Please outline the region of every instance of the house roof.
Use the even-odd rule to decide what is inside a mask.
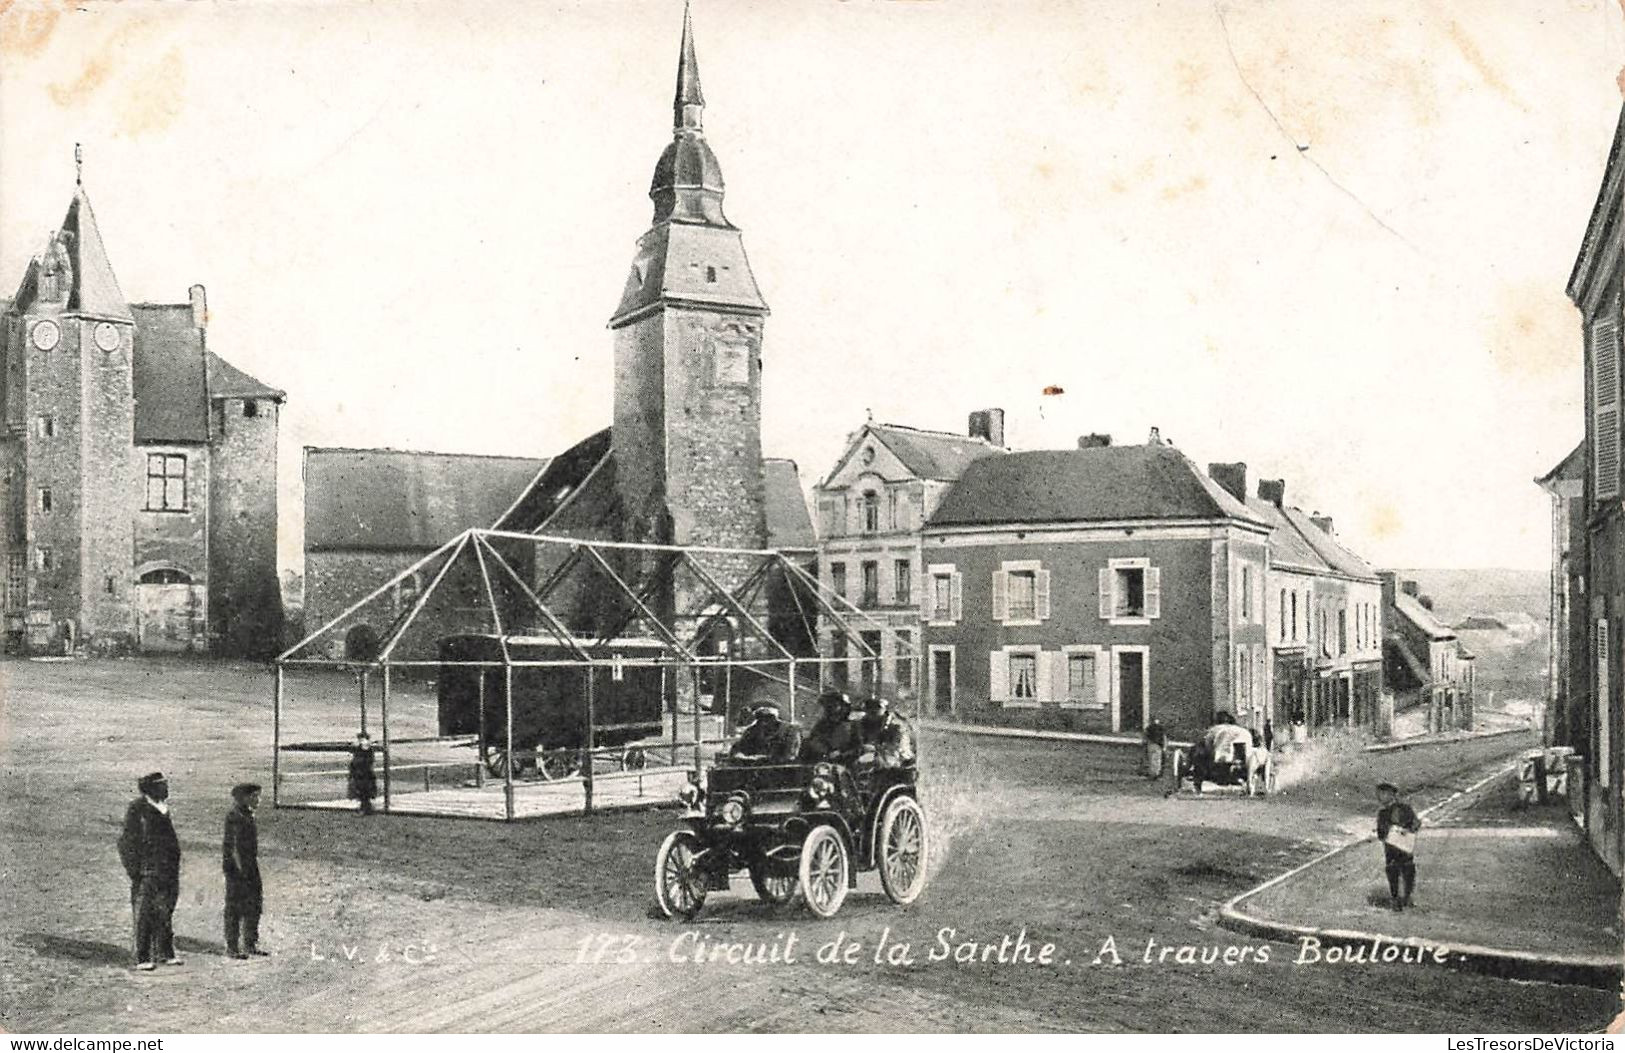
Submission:
[[[780,551],[813,550],[817,549],[817,539],[795,462],[789,459],[764,458],[763,465],[768,543],[769,548]]]
[[[354,549],[430,550],[466,529],[493,525],[512,501],[549,463],[544,459],[393,450],[306,447],[304,469],[305,501],[305,544],[307,551]]]
[[[1271,526],[1270,548],[1272,565],[1320,574],[1335,570],[1300,533],[1283,508],[1270,501],[1253,497],[1246,500],[1247,507]]]
[[[865,429],[872,432],[917,478],[950,482],[958,479],[970,464],[983,458],[1006,451],[981,439],[958,434],[918,429],[892,424],[868,424]]]
[[[1407,690],[1428,685],[1432,679],[1428,664],[1415,655],[1400,638],[1391,636],[1384,639],[1384,676],[1390,689]]]
[[[1403,592],[1397,592],[1394,597],[1394,605],[1398,614],[1434,640],[1455,640],[1455,633],[1445,625],[1415,597]]]
[[[237,368],[213,352],[207,352],[207,370],[210,398],[267,398],[281,400],[287,395],[284,391],[271,387]]]
[[[1136,520],[1207,520],[1226,518],[1264,526],[1268,523],[1212,481],[1173,446],[1142,445],[1011,453],[973,461],[943,498],[928,526],[981,525]]]
[[[1568,282],[1567,290],[1571,299],[1579,304],[1595,276],[1595,265],[1601,253],[1611,221],[1619,223],[1621,186],[1625,181],[1625,106],[1623,104],[1600,183],[1598,196],[1588,220],[1584,237]]]
[[[134,305],[133,387],[135,398],[135,443],[206,442],[209,437],[208,406],[208,371],[201,331],[193,325],[190,305]]]
[[[1360,557],[1341,545],[1333,536],[1316,525],[1311,517],[1300,509],[1289,506],[1283,510],[1307,543],[1315,549],[1322,559],[1336,571],[1350,577],[1372,580],[1377,580],[1376,571]]]
[[[582,485],[609,456],[611,431],[607,427],[583,440],[546,463],[546,467],[509,494],[510,505],[505,505],[494,522],[497,529],[521,532],[537,532]]]

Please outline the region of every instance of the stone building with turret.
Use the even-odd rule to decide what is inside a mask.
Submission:
[[[276,443],[284,394],[232,366],[208,347],[205,287],[194,285],[184,303],[130,303],[119,288],[82,180],[78,182],[63,222],[28,266],[14,298],[0,302],[0,491],[5,559],[3,606],[6,650],[15,653],[194,651],[255,656],[274,653],[281,636],[281,602],[277,579]]]

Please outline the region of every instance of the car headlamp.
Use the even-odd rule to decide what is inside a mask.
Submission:
[[[731,797],[722,806],[719,813],[722,820],[729,825],[738,825],[744,821],[746,810],[744,801],[737,797]]]
[[[679,790],[677,795],[680,803],[689,808],[696,808],[702,796],[702,792],[696,784],[688,782]]]
[[[829,779],[834,775],[834,765],[827,762],[820,762],[814,768],[814,776]]]
[[[816,802],[821,802],[828,799],[833,793],[835,788],[833,781],[825,775],[820,774],[814,776],[809,789],[809,796]]]

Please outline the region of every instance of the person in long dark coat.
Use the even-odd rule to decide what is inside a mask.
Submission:
[[[178,899],[181,853],[168,805],[169,787],[162,773],[154,772],[137,781],[141,795],[129,803],[118,845],[120,859],[130,879],[136,970],[151,971],[157,958],[174,967],[183,964],[173,948],[172,915]]]
[[[261,786],[245,782],[232,788],[233,806],[225,817],[222,847],[222,863],[225,879],[224,931],[228,954],[235,959],[269,955],[258,947],[259,923],[263,907],[263,892],[257,857],[257,825],[253,814],[259,803]]]
[[[373,815],[373,800],[377,794],[377,785],[374,767],[374,752],[370,738],[365,731],[357,735],[352,751],[348,775],[348,797],[358,801],[360,814]]]

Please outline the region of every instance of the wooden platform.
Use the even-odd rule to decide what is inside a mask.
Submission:
[[[427,790],[407,788],[404,793],[392,787],[390,813],[411,815],[500,820],[505,818],[503,781],[488,779],[483,787],[465,786]],[[593,806],[595,811],[676,804],[676,793],[687,779],[689,768],[651,768],[635,775],[599,775],[594,782]],[[549,782],[517,780],[514,785],[514,820],[581,814],[585,806],[585,781],[576,778]],[[279,807],[356,811],[355,800],[335,799],[293,803],[284,802]],[[382,813],[382,798],[374,803]]]

